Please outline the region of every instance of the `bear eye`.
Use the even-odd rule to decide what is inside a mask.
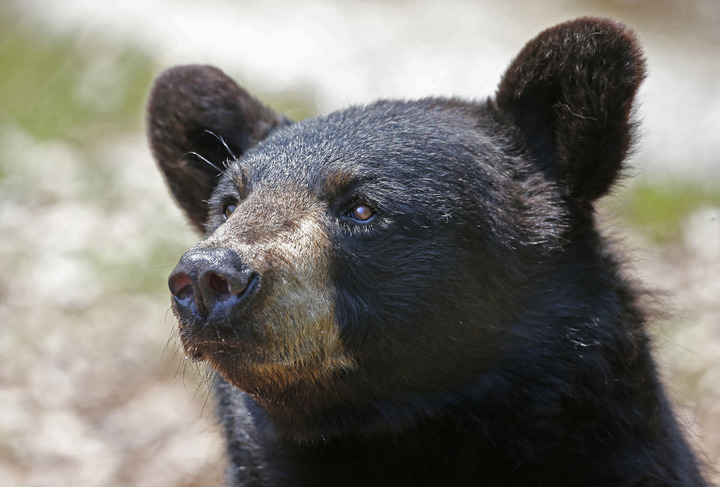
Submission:
[[[226,221],[237,208],[237,205],[233,203],[228,203],[224,205],[223,212],[223,217]]]
[[[348,216],[354,220],[361,222],[365,222],[369,221],[374,217],[375,213],[373,209],[367,205],[363,204],[358,204],[351,208]]]

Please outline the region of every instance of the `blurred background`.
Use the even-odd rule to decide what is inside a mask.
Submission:
[[[211,63],[223,68],[267,104],[295,119],[385,97],[453,95],[479,99],[492,95],[504,69],[526,41],[546,27],[583,14],[610,16],[633,26],[646,49],[650,74],[639,95],[642,138],[633,157],[633,177],[602,205],[607,229],[629,248],[628,271],[658,293],[667,318],[653,327],[660,364],[694,443],[714,462],[720,452],[720,82],[720,0],[547,0],[539,3],[514,0],[365,0],[333,1],[127,0],[109,3],[92,0],[0,0],[0,483],[9,486],[220,486],[223,470],[222,447],[203,371],[183,360],[174,331],[165,279],[183,251],[198,240],[167,194],[145,143],[143,103],[153,76],[177,63]]]

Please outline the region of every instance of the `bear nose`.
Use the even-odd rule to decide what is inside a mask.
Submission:
[[[221,248],[219,249],[193,249],[185,253],[169,277],[168,283],[170,290],[174,297],[174,306],[182,317],[208,319],[221,318],[229,316],[240,309],[246,301],[257,279],[257,275],[249,269],[235,252],[229,249]]]

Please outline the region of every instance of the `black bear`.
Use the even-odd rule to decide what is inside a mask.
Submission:
[[[220,71],[208,66],[180,66],[159,76],[148,101],[150,147],[176,200],[205,239],[183,255],[168,281],[186,355],[207,363],[219,373],[216,384],[219,417],[227,437],[228,485],[277,486],[706,486],[659,381],[635,288],[620,273],[616,258],[595,227],[594,203],[617,181],[633,138],[632,101],[645,73],[643,56],[632,31],[613,21],[586,17],[550,28],[528,43],[509,67],[494,98],[479,102],[443,98],[377,102],[294,123],[261,105]]]

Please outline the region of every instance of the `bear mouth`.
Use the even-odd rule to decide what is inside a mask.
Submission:
[[[245,320],[235,317],[217,321],[213,320],[201,320],[189,322],[181,319],[179,323],[179,336],[186,356],[193,361],[197,362],[201,361],[214,362],[213,357],[221,358],[223,362],[231,362],[239,366],[244,363],[254,363],[261,359],[264,354],[263,340],[250,323]]]
[[[255,362],[260,359],[262,352],[262,347],[248,343],[242,342],[235,340],[230,341],[220,338],[216,340],[207,340],[193,339],[183,340],[183,346],[186,356],[193,361],[198,362],[205,361],[213,364],[218,363],[233,363],[238,368],[242,363]]]

